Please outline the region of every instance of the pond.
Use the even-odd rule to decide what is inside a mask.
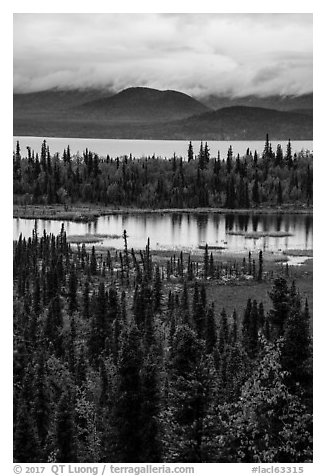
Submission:
[[[144,249],[148,238],[152,249],[159,250],[173,249],[195,251],[207,244],[213,249],[240,252],[246,250],[280,251],[293,250],[308,250],[313,248],[313,217],[309,214],[254,214],[196,213],[142,213],[109,215],[100,217],[93,222],[85,223],[78,223],[66,220],[64,224],[67,236],[76,240],[75,235],[86,237],[90,235],[103,235],[97,237],[98,241],[97,246],[110,247],[122,250],[124,244],[122,237],[123,230],[127,231],[129,248]],[[35,220],[14,218],[13,239],[18,239],[20,233],[27,238],[32,235],[32,231],[35,225]],[[61,228],[62,221],[56,220],[45,220],[37,219],[36,223],[39,236],[43,232],[58,234]]]

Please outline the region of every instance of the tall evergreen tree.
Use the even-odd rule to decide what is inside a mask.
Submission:
[[[204,348],[204,342],[198,339],[194,331],[187,326],[178,326],[174,335],[169,368],[171,373],[167,399],[167,408],[162,415],[162,423],[165,429],[163,441],[164,445],[164,460],[172,462],[204,462],[206,458],[206,450],[204,437],[205,433],[205,419],[208,414],[210,403],[213,397],[214,381],[216,377],[211,360],[205,357]]]
[[[214,308],[213,303],[209,308],[207,313],[206,330],[206,349],[207,353],[211,354],[213,351],[216,345],[217,339],[217,335],[215,319],[214,312]]]
[[[225,309],[223,307],[221,314],[220,324],[219,335],[219,344],[218,342],[219,353],[222,355],[226,349],[227,344],[228,346],[229,336],[229,330],[227,317]]]
[[[279,277],[274,280],[274,282],[272,290],[269,294],[273,304],[273,307],[269,313],[268,318],[269,322],[272,327],[272,333],[275,339],[283,335],[284,331],[285,324],[288,317],[290,305],[290,300],[289,292],[286,280],[281,277]]]
[[[69,463],[75,461],[76,455],[76,446],[75,437],[76,435],[74,417],[74,413],[71,394],[68,388],[62,395],[59,401],[56,414],[55,427],[55,441],[57,453],[56,456],[56,461],[60,463]]]
[[[160,399],[159,370],[154,349],[149,352],[149,353],[145,359],[141,372],[141,416],[140,420],[142,444],[141,456],[140,459],[144,462],[152,462],[156,463],[161,461],[162,455],[161,429],[159,420],[160,406]]]
[[[307,389],[310,384],[311,387],[311,379],[312,371],[311,367],[312,347],[310,332],[310,320],[308,304],[306,299],[304,310],[302,312],[300,298],[296,293],[295,299],[290,308],[288,318],[285,325],[283,344],[281,350],[281,360],[283,369],[289,373],[287,379],[290,385],[294,388],[297,383],[303,388]]]
[[[261,250],[259,252],[259,266],[257,279],[258,281],[262,281],[263,269],[263,254]]]
[[[194,158],[193,147],[191,141],[189,142],[188,151],[188,162],[191,162]]]
[[[117,453],[118,461],[127,462],[139,462],[141,458],[142,444],[142,428],[141,424],[142,408],[141,381],[140,377],[142,365],[142,357],[140,341],[140,336],[138,328],[132,323],[130,327],[125,333],[122,339],[121,349],[118,361],[118,395],[114,410],[116,425]]]

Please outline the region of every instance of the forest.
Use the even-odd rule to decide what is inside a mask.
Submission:
[[[157,208],[193,208],[204,207],[234,209],[245,209],[267,207],[308,207],[312,205],[313,193],[313,160],[312,153],[306,152],[293,153],[290,139],[285,152],[279,144],[274,152],[267,134],[264,150],[260,153],[248,149],[243,157],[233,155],[232,146],[230,146],[226,157],[221,158],[218,151],[214,154],[209,149],[207,143],[202,143],[198,152],[193,150],[192,142],[189,143],[187,156],[183,158],[174,156],[167,160],[155,156],[138,158],[127,156],[114,158],[109,155],[105,159],[86,149],[82,156],[71,154],[69,146],[60,154],[51,154],[45,139],[42,144],[40,155],[28,146],[26,154],[22,152],[18,141],[13,156],[13,181],[14,203],[27,206],[38,204],[44,205],[61,204],[67,206],[79,203],[86,203],[117,207]]]
[[[69,245],[64,227],[58,236],[45,233],[39,235],[36,225],[32,237],[15,240],[13,252],[14,291],[14,461],[19,462],[206,462],[210,463],[247,462],[312,462],[312,360],[311,319],[309,307],[286,269],[276,276],[266,272],[263,252],[250,253],[243,260],[226,263],[205,249],[200,260],[195,261],[190,254],[181,253],[158,263],[152,252],[149,240],[143,250],[129,249],[126,230],[123,250],[99,253],[93,248]],[[100,161],[87,152],[82,160],[70,158],[67,150],[63,161],[50,157],[45,144],[40,160],[36,157],[21,158],[19,148],[15,155],[15,194],[30,196],[32,202],[87,199],[91,201],[114,200],[118,203],[129,203],[133,196],[141,206],[146,195],[153,205],[174,204],[185,206],[196,200],[224,202],[226,195],[237,206],[239,197],[231,192],[240,181],[252,204],[254,195],[260,202],[269,201],[281,184],[278,197],[288,201],[297,188],[301,200],[311,201],[310,158],[298,156],[288,163],[289,158],[283,158],[281,164],[275,164],[276,156],[255,161],[255,157],[232,162],[189,160],[159,161],[155,158],[137,161],[133,159]],[[227,314],[222,301],[218,307],[207,299],[207,286],[223,287],[223,278],[234,275],[240,280],[269,284],[270,309],[253,297],[243,303],[242,310]],[[197,182],[210,184],[193,196],[190,192]]]

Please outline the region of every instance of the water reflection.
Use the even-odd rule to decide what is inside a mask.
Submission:
[[[259,220],[259,216],[257,215],[253,215],[252,220],[252,228],[255,233],[258,229]]]
[[[172,213],[163,214],[147,214],[113,215],[102,217],[91,223],[78,223],[66,221],[65,226],[68,236],[75,235],[95,234],[110,235],[101,242],[105,246],[110,246],[116,248],[123,248],[122,235],[124,228],[127,232],[129,246],[137,249],[145,247],[148,236],[153,249],[184,248],[196,249],[200,244],[207,243],[211,246],[223,248],[233,251],[251,250],[260,249],[273,251],[290,249],[312,249],[313,243],[313,216],[298,215],[266,215],[197,213],[192,214]],[[20,232],[26,237],[32,236],[35,220],[14,219],[13,233],[14,239],[18,239]],[[37,222],[39,236],[45,230],[49,233],[59,234],[61,227],[61,221],[39,220]],[[244,234],[258,231],[271,232],[289,232],[291,236],[280,237],[280,236],[249,237]]]
[[[234,230],[233,229],[234,224],[235,216],[234,214],[227,214],[225,215],[226,225],[226,230],[230,231]]]
[[[240,214],[238,217],[239,229],[242,231],[247,231],[249,220],[249,215],[246,214],[242,215]]]
[[[276,217],[276,231],[279,231],[277,232],[281,231],[282,223],[282,217],[283,219],[282,215],[280,215]]]

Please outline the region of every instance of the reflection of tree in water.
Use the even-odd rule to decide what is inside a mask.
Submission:
[[[277,215],[276,218],[276,231],[281,231],[281,228],[283,219],[282,215]]]
[[[238,217],[239,230],[240,229],[242,231],[247,231],[249,220],[249,215],[247,214],[240,214]]]
[[[305,236],[305,245],[307,248],[310,233],[312,232],[313,222],[313,217],[308,215],[304,218]]]
[[[122,214],[122,228],[125,229],[127,228],[128,220],[128,215]]]
[[[182,224],[183,214],[179,213],[172,213],[171,218],[173,228],[174,227],[178,226],[180,228]]]
[[[202,241],[206,241],[208,220],[208,215],[206,214],[197,214],[196,213],[195,218],[197,224],[199,240],[200,242]]]
[[[208,214],[197,214],[196,213],[195,218],[197,222],[197,225],[201,228],[205,228],[207,227],[208,219]]]
[[[225,217],[225,227],[227,231],[233,231],[234,223],[234,218],[235,218],[234,214],[226,214]]]
[[[259,222],[259,216],[257,215],[253,215],[252,218],[252,223],[253,231],[256,232],[258,228]]]
[[[292,226],[292,230],[293,232],[296,228],[297,215],[296,217],[296,215],[290,216],[291,215],[286,215],[284,218],[284,231],[289,232],[290,228],[290,223]]]
[[[216,213],[215,212],[212,216],[212,218],[215,228],[217,228],[218,229],[220,225],[220,214]]]
[[[261,216],[262,226],[262,230],[265,231],[269,231],[272,224],[272,221],[268,215],[263,215]]]

